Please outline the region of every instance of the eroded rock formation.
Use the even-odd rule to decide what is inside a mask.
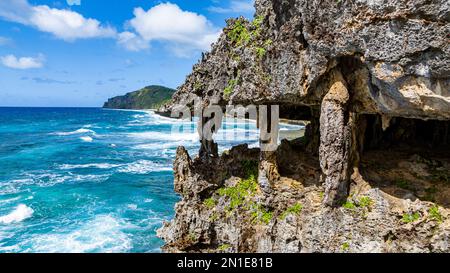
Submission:
[[[175,187],[184,199],[177,205],[175,219],[163,227],[158,234],[167,242],[166,251],[218,251],[307,252],[311,251],[400,252],[450,251],[449,192],[450,136],[448,132],[450,121],[450,7],[448,1],[440,0],[341,0],[256,0],[256,16],[251,22],[242,18],[230,20],[219,40],[194,68],[192,73],[174,95],[172,104],[167,105],[160,111],[170,111],[178,104],[193,105],[193,96],[199,96],[203,105],[215,103],[223,107],[228,104],[280,105],[280,117],[309,121],[304,138],[291,142],[283,142],[276,152],[268,153],[240,146],[223,155],[203,156],[205,150],[218,150],[213,142],[205,143],[201,157],[193,159],[180,147],[175,165]]]

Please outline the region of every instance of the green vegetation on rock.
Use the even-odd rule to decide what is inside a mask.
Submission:
[[[220,188],[217,192],[220,196],[224,196],[229,198],[229,205],[226,209],[228,211],[232,211],[236,208],[245,204],[246,202],[246,198],[255,194],[258,186],[255,176],[252,175],[248,178],[242,180],[232,187],[228,187]]]
[[[298,203],[288,208],[287,209],[286,211],[281,214],[280,219],[283,220],[289,215],[291,214],[296,215],[300,214],[300,213],[303,208],[302,204]]]
[[[372,206],[373,202],[373,201],[370,197],[364,196],[359,199],[358,206],[362,208],[370,208]]]
[[[273,217],[273,212],[270,211],[266,209],[260,205],[256,204],[252,204],[252,214],[251,212],[252,220],[253,222],[265,224],[269,224]]]
[[[350,198],[342,205],[342,207],[355,213],[359,212],[363,218],[367,218],[367,213],[371,211],[372,210],[372,206],[374,202],[370,197],[366,196],[362,196],[358,199]]]
[[[232,93],[234,89],[237,84],[237,80],[235,79],[231,79],[233,80],[229,80],[228,85],[224,90],[224,96],[229,98]]]
[[[346,209],[352,210],[356,209],[356,206],[352,201],[348,200],[341,206]]]
[[[435,221],[442,224],[443,218],[439,210],[439,207],[436,205],[434,205],[434,206],[430,208],[428,212],[429,214],[430,219]]]
[[[415,213],[407,213],[403,214],[402,221],[402,222],[407,223],[411,223],[416,221],[420,219],[420,214],[417,212],[413,212]]]
[[[163,105],[171,100],[172,96],[176,90],[161,86],[149,86],[140,90],[126,94],[127,95],[115,97],[110,99],[104,104],[103,108],[118,109],[156,109]]]
[[[216,203],[216,201],[211,197],[209,198],[204,200],[203,204],[208,208],[211,209],[215,207]]]
[[[231,29],[228,34],[228,38],[234,43],[239,46],[247,43],[250,41],[251,37],[250,33],[245,25],[245,20],[242,18],[236,21]]]
[[[227,244],[223,244],[219,246],[217,250],[223,252],[224,252],[230,249],[231,247],[231,245]]]
[[[344,243],[343,243],[341,247],[342,251],[347,252],[349,250],[350,246],[351,245],[347,242],[346,242]]]

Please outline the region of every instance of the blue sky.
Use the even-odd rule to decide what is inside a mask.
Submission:
[[[186,76],[200,57],[202,51],[209,50],[209,44],[216,39],[225,23],[225,19],[242,15],[249,18],[254,15],[253,0],[185,0],[181,1],[123,0],[61,0],[57,1],[31,0],[0,0],[0,106],[40,106],[47,107],[56,106],[91,107],[101,106],[107,98],[133,91],[152,84],[163,85],[174,88],[182,84]]]

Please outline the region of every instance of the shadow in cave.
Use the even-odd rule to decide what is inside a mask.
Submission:
[[[430,201],[446,208],[450,208],[450,137],[449,133],[450,121],[409,119],[405,118],[393,118],[388,128],[383,131],[382,120],[379,115],[363,115],[366,127],[364,138],[360,166],[361,176],[373,187],[378,188],[388,194],[403,199]]]
[[[280,113],[281,118],[288,119],[292,121],[302,121],[306,126],[302,137],[292,140],[283,139],[277,150],[277,160],[278,170],[281,176],[287,178],[300,182],[304,187],[315,185],[320,186],[320,180],[321,170],[319,160],[319,146],[320,142],[319,117],[319,111],[317,107],[309,106],[291,106],[287,105],[282,107]]]

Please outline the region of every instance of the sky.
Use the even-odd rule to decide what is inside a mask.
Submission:
[[[100,107],[108,98],[136,90],[149,85],[160,85],[175,88],[182,84],[194,65],[200,58],[201,52],[210,51],[210,44],[216,40],[225,24],[227,18],[242,16],[252,18],[254,14],[253,0],[173,0],[167,1],[141,0],[0,0],[0,106],[77,107]]]

